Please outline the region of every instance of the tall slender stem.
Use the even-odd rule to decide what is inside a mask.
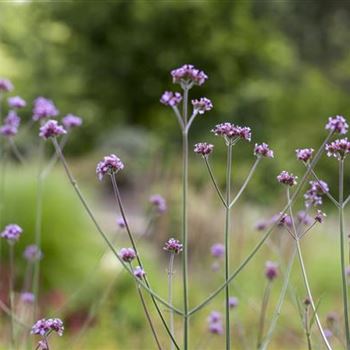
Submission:
[[[308,349],[308,350],[312,350],[311,336],[310,332],[309,319],[308,315],[309,309],[308,305],[305,305],[304,314],[304,320],[305,334],[307,339]]]
[[[339,213],[340,247],[341,270],[342,286],[343,301],[344,317],[344,323],[346,339],[346,344],[347,350],[350,350],[350,334],[349,325],[348,302],[348,290],[346,274],[345,249],[346,249],[344,239],[345,241],[344,232],[344,217],[343,213],[344,201],[344,159],[340,159],[339,162],[339,199],[338,199],[340,207],[339,208]]]
[[[15,275],[14,268],[14,245],[11,241],[9,244],[9,261],[10,269],[9,274],[10,272],[9,281],[9,298],[10,302],[11,318],[11,345],[14,350],[15,348],[15,323],[14,316],[15,312],[14,307],[14,277],[15,279],[14,273]]]
[[[225,230],[224,234],[225,246],[225,283],[227,283],[225,289],[225,306],[226,342],[226,349],[230,350],[231,346],[230,312],[230,306],[229,302],[230,292],[230,287],[228,281],[230,270],[230,238],[230,209],[227,205],[225,208]],[[227,151],[226,188],[226,203],[230,203],[231,199],[231,181],[232,159],[232,146],[230,143],[227,147]]]
[[[265,321],[267,308],[270,294],[271,290],[271,280],[268,280],[264,293],[261,308],[260,319],[259,324],[257,342],[257,348],[260,349],[263,337],[265,325]]]
[[[182,134],[183,148],[183,158],[182,197],[182,234],[183,252],[182,257],[183,279],[183,287],[184,321],[184,350],[188,350],[189,346],[189,321],[188,312],[189,308],[188,301],[188,221],[187,199],[188,195],[188,134],[187,130],[183,130]],[[187,123],[188,109],[188,88],[184,86],[183,105],[183,115],[184,125],[188,124]]]
[[[171,304],[172,304],[172,288],[173,270],[174,258],[175,254],[171,252],[169,260],[168,275],[168,303]],[[174,336],[175,332],[174,331],[174,314],[172,310],[170,310],[169,313],[169,326],[171,334]],[[174,349],[174,345],[172,341],[170,343],[170,349],[172,350]]]

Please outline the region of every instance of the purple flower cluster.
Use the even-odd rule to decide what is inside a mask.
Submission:
[[[225,246],[223,244],[217,243],[213,245],[212,244],[211,251],[211,255],[216,258],[220,258],[224,255],[225,251]]]
[[[292,174],[290,174],[286,171],[282,171],[277,177],[278,182],[279,182],[286,185],[291,186],[296,185],[297,183],[296,181],[297,177]]]
[[[44,337],[50,332],[55,332],[60,336],[64,335],[63,334],[64,328],[63,323],[59,318],[55,318],[51,319],[42,319],[37,321],[33,326],[31,330],[31,334],[35,334],[40,335]]]
[[[214,145],[203,142],[205,143],[199,143],[195,144],[194,151],[195,153],[200,154],[205,157],[212,153],[214,148]]]
[[[165,105],[168,106],[172,107],[176,106],[180,103],[182,99],[182,95],[178,92],[165,91],[161,97],[160,102]]]
[[[321,180],[317,181],[310,181],[310,187],[306,192],[304,195],[305,201],[305,205],[306,207],[323,205],[322,204],[322,195],[329,192],[329,188],[327,183]]]
[[[163,248],[164,250],[174,254],[178,254],[183,251],[183,246],[180,241],[173,238],[170,238],[165,244]]]
[[[129,263],[133,261],[136,257],[136,253],[135,253],[134,249],[130,248],[122,248],[119,252],[119,257],[124,261]]]
[[[2,238],[6,239],[8,242],[13,243],[17,241],[23,232],[23,230],[19,225],[15,224],[10,224],[5,227],[4,231],[0,234]]]
[[[306,163],[310,160],[313,154],[314,150],[315,149],[310,148],[306,148],[304,149],[296,149],[296,153],[297,159],[302,161]]]
[[[345,139],[338,139],[326,145],[325,150],[326,148],[327,156],[329,157],[333,156],[340,160],[340,159],[344,159],[346,156],[350,151],[350,143],[347,138],[343,138]]]
[[[62,123],[67,130],[72,128],[81,126],[82,124],[82,118],[79,117],[72,114],[68,114],[62,119]]]
[[[45,124],[40,127],[40,129],[39,136],[43,138],[43,139],[47,139],[59,136],[67,133],[63,126],[59,125],[57,121],[55,120],[48,120]]]
[[[274,153],[273,150],[270,149],[268,144],[264,143],[260,144],[255,144],[254,153],[255,156],[262,157],[272,158],[274,157]]]
[[[314,220],[320,223],[323,223],[323,221],[326,216],[326,214],[320,210],[317,210],[317,213],[314,219],[316,219]]]
[[[217,335],[223,334],[222,316],[221,315],[220,313],[216,311],[212,311],[209,316],[208,318],[209,328],[209,332],[213,334],[219,334]]]
[[[52,101],[43,97],[39,97],[34,101],[33,116],[33,120],[36,121],[46,118],[50,118],[55,117],[59,114],[59,112],[56,107]]]
[[[156,210],[159,214],[163,213],[167,210],[167,206],[165,198],[158,194],[155,194],[150,196],[149,201],[155,208]]]
[[[139,266],[137,266],[134,270],[133,272],[134,276],[135,276],[140,279],[142,279],[146,274],[144,270]]]
[[[191,101],[195,112],[200,113],[198,114],[203,114],[207,111],[210,111],[213,107],[212,101],[205,97],[203,97],[199,99],[200,100],[195,99]]]
[[[10,108],[18,108],[16,109],[24,108],[26,105],[26,101],[20,97],[18,96],[8,97],[8,104]]]
[[[267,279],[271,281],[275,279],[278,275],[278,266],[276,263],[269,261],[267,261],[265,265],[265,275]]]
[[[298,222],[306,226],[310,225],[312,222],[312,218],[306,213],[308,212],[303,211],[299,211],[297,214],[297,218]]]
[[[217,124],[212,131],[216,136],[221,136],[225,137],[225,139],[231,142],[231,143],[237,139],[243,139],[249,141],[251,140],[251,129],[248,127],[243,127],[235,125],[229,122],[224,122],[226,123]]]
[[[4,123],[0,128],[0,134],[9,137],[16,135],[21,121],[20,117],[17,115],[15,111],[10,111],[6,118],[5,117]]]
[[[98,163],[96,169],[96,173],[97,175],[99,180],[102,181],[103,177],[107,174],[112,175],[110,174],[116,173],[124,168],[124,165],[120,158],[118,157],[114,154],[110,154],[109,156],[105,156],[103,160]]]
[[[41,259],[43,255],[40,249],[37,245],[33,244],[26,247],[23,254],[24,258],[29,262],[33,262],[37,261]]]
[[[123,218],[124,217],[121,217],[117,219],[117,225],[120,226],[118,227],[122,229],[126,227],[126,224]]]
[[[237,307],[239,303],[238,298],[236,297],[229,297],[229,307],[233,309]]]
[[[0,93],[3,92],[8,92],[12,91],[14,87],[13,86],[12,82],[9,80],[4,78],[0,78]]]
[[[338,116],[333,117],[329,117],[328,122],[326,125],[325,129],[328,130],[342,134],[348,133],[347,132],[349,127],[345,118],[342,116],[336,115]]]
[[[291,215],[290,217],[287,213],[283,214],[278,224],[281,226],[285,226],[291,228],[292,226],[292,222]]]
[[[26,304],[33,304],[35,300],[35,297],[33,293],[29,292],[23,292],[22,294],[21,292],[20,299],[21,301]]]
[[[183,84],[186,86],[192,85],[193,84],[198,85],[202,85],[208,78],[206,74],[202,71],[189,64],[186,64],[181,67],[173,70],[171,71],[171,75],[173,79],[173,83],[178,83]]]

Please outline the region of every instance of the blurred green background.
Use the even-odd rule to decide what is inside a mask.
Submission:
[[[350,115],[350,3],[346,1],[248,1],[85,1],[45,2],[27,1],[0,3],[0,77],[11,78],[16,88],[15,93],[29,101],[29,105],[21,114],[24,121],[31,119],[31,100],[40,95],[54,100],[62,115],[73,113],[84,118],[84,126],[73,133],[65,150],[74,172],[107,230],[115,234],[116,213],[108,183],[97,184],[93,168],[104,154],[115,152],[124,160],[126,168],[119,178],[133,226],[141,233],[147,219],[147,197],[154,192],[163,193],[169,204],[169,212],[153,226],[153,239],[140,242],[150,269],[159,278],[154,278],[155,288],[166,295],[166,256],[160,255],[161,266],[151,258],[161,250],[163,240],[170,236],[179,236],[179,222],[181,137],[172,110],[158,103],[163,90],[178,90],[172,85],[169,71],[189,62],[206,72],[209,78],[205,85],[191,90],[191,98],[206,96],[214,102],[213,110],[197,118],[191,131],[190,145],[202,140],[216,143],[212,160],[220,185],[224,182],[224,144],[209,132],[219,122],[228,121],[252,127],[253,144],[240,144],[234,155],[234,191],[238,188],[253,161],[252,151],[254,142],[267,142],[275,152],[275,159],[263,161],[244,197],[245,203],[235,215],[233,258],[236,265],[259,236],[253,230],[256,220],[279,211],[284,202],[282,190],[275,183],[275,177],[283,168],[302,176],[304,168],[295,160],[294,148],[310,147],[317,148],[325,136],[324,126],[329,115]],[[86,333],[79,349],[141,349],[143,340],[153,343],[138,305],[137,295],[129,296],[134,284],[123,275],[111,287],[117,267],[107,268],[111,257],[105,255],[101,264],[99,258],[104,248],[58,167],[47,181],[43,227],[45,262],[42,281],[43,294],[57,292],[67,296],[77,290],[97,263],[101,271],[88,288],[68,307],[65,316],[72,326],[83,324],[90,309],[109,287],[112,291],[93,318],[98,326]],[[191,239],[193,286],[192,292],[193,304],[198,302],[221,281],[214,278],[200,286],[210,267],[209,250],[211,244],[222,240],[222,228],[215,222],[223,217],[203,165],[198,157],[191,154]],[[5,220],[21,222],[28,234],[23,245],[33,238],[37,141],[36,130],[32,135],[18,135],[19,149],[33,160],[31,167],[20,172],[13,164],[8,171]],[[323,316],[333,308],[340,310],[340,290],[334,277],[340,270],[335,256],[331,261],[330,250],[336,255],[335,225],[330,224],[307,243],[308,251],[314,251],[315,243],[319,254],[309,256],[316,295],[325,295],[320,308]],[[252,302],[243,297],[239,318],[248,330],[256,326],[256,315],[263,286],[262,266],[265,260],[275,258],[267,248],[240,281],[244,288],[238,294],[251,293]],[[302,349],[304,340],[296,309],[290,300],[283,322],[274,345],[276,349]],[[319,175],[331,185],[331,190],[336,193],[337,163],[324,157],[317,168]],[[205,333],[207,312],[192,320],[196,335]],[[75,348],[69,337],[57,344],[58,349]],[[300,291],[300,299],[304,296],[297,265],[294,278]],[[56,300],[66,299],[55,294],[52,311],[57,310]],[[220,340],[214,340],[208,348],[220,348]],[[261,277],[261,289],[255,285],[256,275]],[[117,245],[128,244],[121,234]],[[218,309],[222,308],[222,299],[215,304]],[[53,151],[48,144],[47,156]],[[178,282],[178,302],[181,287]]]

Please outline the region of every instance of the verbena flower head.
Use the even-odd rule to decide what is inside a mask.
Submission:
[[[126,226],[126,224],[123,218],[124,217],[121,217],[117,219],[117,225],[121,228],[125,228]]]
[[[134,276],[135,276],[140,279],[142,279],[146,274],[144,270],[139,266],[137,266],[134,270],[134,272],[133,270]]]
[[[317,181],[310,181],[310,187],[306,192],[304,195],[306,207],[323,205],[322,204],[322,195],[329,192],[329,188],[327,183],[321,180]]]
[[[215,323],[209,323],[209,332],[212,334],[220,335],[223,334],[224,330],[223,327],[222,322],[217,322]]]
[[[168,106],[172,107],[176,106],[180,103],[182,99],[182,95],[178,92],[165,91],[161,97],[160,102],[165,105]]]
[[[8,92],[12,91],[14,87],[13,86],[12,82],[9,80],[4,78],[0,78],[0,93],[3,92]]]
[[[36,121],[46,118],[50,118],[55,117],[59,114],[59,112],[56,107],[52,101],[43,97],[39,97],[34,101],[33,116],[33,120]]]
[[[297,159],[302,161],[306,163],[311,159],[314,151],[314,149],[310,148],[307,148],[303,149],[296,149],[296,153]]]
[[[219,258],[223,256],[225,252],[225,246],[222,244],[219,243],[212,245],[211,249],[211,253],[213,257]]]
[[[2,233],[1,232],[1,237],[7,240],[8,242],[13,243],[17,241],[23,232],[23,230],[19,225],[15,224],[10,224],[8,225],[7,225]]]
[[[277,177],[278,182],[279,182],[286,185],[291,186],[296,185],[297,183],[296,181],[297,177],[292,174],[290,174],[286,171],[282,171]]]
[[[120,158],[118,157],[114,154],[110,154],[110,155],[104,157],[104,159],[98,163],[96,169],[96,173],[100,181],[101,181],[106,174],[110,175],[116,173],[121,170],[124,169],[124,165]]]
[[[326,328],[325,330],[324,328],[324,334],[327,339],[329,339],[333,337],[333,332],[331,330]]]
[[[133,248],[122,248],[119,252],[119,257],[124,261],[129,263],[135,259],[136,258],[136,254]]]
[[[170,238],[165,244],[163,248],[165,250],[171,253],[175,254],[179,254],[183,250],[183,246],[181,242],[180,241],[173,238]]]
[[[326,125],[325,129],[328,130],[338,133],[343,134],[347,133],[348,129],[348,124],[346,120],[343,116],[338,115],[334,117],[329,117],[328,122]]]
[[[40,127],[40,129],[39,136],[45,139],[53,138],[67,133],[63,126],[58,124],[59,123],[55,120],[48,120],[45,124]]]
[[[173,70],[171,71],[171,75],[173,79],[173,83],[178,83],[182,85],[180,86],[183,86],[202,85],[208,78],[206,74],[202,71],[189,64],[186,64],[181,67]]]
[[[220,312],[216,311],[212,311],[209,315],[208,318],[208,322],[213,323],[220,322],[222,320],[222,316]]]
[[[14,126],[6,124],[4,124],[4,125],[0,127],[0,134],[6,137],[11,137],[16,135],[18,131],[18,128]]]
[[[62,119],[62,123],[67,130],[70,129],[81,126],[82,124],[82,118],[79,117],[72,114],[68,114]]]
[[[200,154],[205,157],[206,157],[213,152],[214,146],[214,145],[203,142],[205,143],[199,143],[195,144],[194,151],[195,153]]]
[[[326,214],[320,210],[317,210],[317,213],[314,219],[316,219],[314,220],[320,223],[323,223],[323,221],[326,216]]]
[[[281,226],[292,227],[292,221],[291,217],[288,214],[284,213],[281,218],[279,222],[280,227]]]
[[[231,144],[240,139],[251,141],[251,129],[248,127],[243,127],[235,125],[229,122],[224,122],[226,123],[217,124],[212,130],[213,133],[217,136],[221,136],[225,138],[225,141],[229,144]]]
[[[64,330],[63,322],[58,318],[52,318],[48,319],[42,318],[44,319],[39,320],[33,325],[31,330],[31,334],[36,334],[44,337],[45,336],[50,332],[55,332],[60,336],[64,335],[63,334]]]
[[[159,214],[163,213],[167,210],[167,206],[165,198],[159,194],[155,194],[150,196],[149,201],[155,208],[156,210]]]
[[[255,156],[262,157],[273,158],[274,156],[274,152],[270,149],[268,144],[264,143],[260,144],[255,144],[254,153]]]
[[[13,136],[17,134],[21,119],[20,118],[15,111],[10,111],[6,117],[4,121],[4,125],[0,127],[0,133],[5,136],[9,136],[7,137]]]
[[[333,156],[340,160],[340,159],[344,159],[346,156],[350,151],[350,143],[347,138],[343,138],[345,139],[338,139],[326,145],[325,150],[326,148],[327,156],[329,157]]]
[[[14,108],[18,109],[23,108],[26,106],[26,101],[20,97],[18,96],[8,97],[8,104],[10,108]]]
[[[236,297],[229,297],[229,307],[232,308],[232,309],[237,307],[239,303],[238,298]]]
[[[203,97],[198,100],[199,99],[195,99],[191,101],[193,106],[194,111],[199,114],[203,114],[208,111],[210,111],[213,107],[212,101],[205,97]]]
[[[35,297],[33,293],[29,292],[23,292],[22,294],[21,292],[20,299],[21,301],[26,304],[33,304],[35,300]]]
[[[267,279],[271,281],[275,279],[278,275],[278,266],[276,263],[269,261],[267,261],[265,265],[265,275]]]
[[[24,258],[29,262],[33,262],[37,261],[41,259],[43,255],[42,252],[38,246],[34,244],[33,244],[26,247],[23,253]]]
[[[298,222],[306,226],[311,224],[312,222],[312,218],[304,211],[299,211],[297,214],[297,216]]]

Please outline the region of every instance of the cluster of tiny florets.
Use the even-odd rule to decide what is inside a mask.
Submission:
[[[286,185],[291,186],[296,185],[297,183],[296,181],[297,177],[292,174],[290,174],[286,171],[282,171],[277,177],[278,182],[279,182]]]
[[[255,144],[254,153],[255,156],[262,157],[272,158],[274,157],[274,153],[273,150],[270,149],[268,144],[264,143],[260,144]]]
[[[278,275],[278,265],[275,263],[271,261],[267,261],[265,265],[265,275],[267,279],[271,281],[275,279]]]
[[[173,83],[179,83],[186,86],[191,85],[189,84],[201,85],[208,79],[207,75],[202,71],[189,64],[186,64],[181,67],[173,70],[171,71],[171,75],[173,79]]]
[[[48,118],[56,117],[59,113],[59,112],[56,107],[52,101],[43,97],[39,97],[34,101],[33,116],[33,120],[36,121],[43,119]]]
[[[0,128],[0,134],[1,134],[8,137],[14,136],[17,134],[18,130],[21,120],[20,118],[15,111],[10,111],[6,117],[4,121],[4,123]]]
[[[72,114],[68,114],[62,119],[62,123],[67,130],[70,129],[75,128],[73,127],[78,127],[82,125],[82,118],[79,117]]]
[[[101,181],[106,174],[111,174],[115,173],[124,168],[124,165],[120,158],[118,157],[114,154],[110,154],[110,155],[104,157],[104,159],[98,163],[96,169],[96,173],[100,181]]]
[[[126,224],[123,218],[124,217],[119,217],[116,221],[118,226],[120,227],[118,228],[125,228],[126,226]]]
[[[33,304],[35,300],[35,297],[33,293],[29,292],[22,292],[20,296],[20,299],[23,303],[28,304]]]
[[[137,266],[133,271],[134,276],[135,276],[140,279],[142,279],[146,274],[144,270],[139,266]]]
[[[248,127],[243,127],[235,125],[229,122],[224,122],[226,123],[217,124],[212,130],[213,133],[217,136],[222,136],[226,139],[232,142],[232,141],[240,138],[249,141],[251,140],[251,129]]]
[[[326,214],[320,210],[317,210],[317,214],[316,214],[314,219],[316,219],[314,220],[320,223],[323,223],[323,221],[326,216]]]
[[[0,78],[0,92],[8,92],[12,91],[14,87],[11,81],[7,79],[3,78]]]
[[[16,242],[19,238],[23,232],[23,230],[19,225],[15,224],[10,224],[5,227],[4,231],[0,234],[2,238],[3,238],[10,242]]]
[[[214,146],[214,145],[203,142],[205,143],[199,143],[195,144],[194,151],[195,153],[200,154],[203,156],[207,156],[213,152]]]
[[[193,106],[194,111],[200,114],[204,114],[206,111],[210,111],[213,107],[211,100],[205,97],[203,97],[198,100],[199,99],[195,99],[191,101]]]
[[[24,108],[26,105],[26,101],[20,97],[18,96],[8,97],[8,104],[10,108],[21,109],[19,108]]]
[[[41,259],[43,255],[42,252],[38,246],[34,244],[33,244],[26,247],[23,253],[24,258],[28,261],[30,262],[34,262],[37,261]]]
[[[338,133],[343,134],[347,133],[349,127],[347,122],[345,118],[342,116],[336,115],[338,116],[333,117],[329,117],[328,122],[326,125],[325,129],[328,130]]]
[[[43,138],[43,139],[47,139],[59,136],[67,133],[63,126],[58,124],[59,123],[55,120],[48,120],[45,124],[40,127],[40,129],[39,136]]]
[[[296,153],[297,159],[302,161],[306,163],[310,160],[313,154],[314,150],[315,149],[310,148],[306,148],[304,149],[296,149]]]
[[[297,219],[300,224],[302,224],[306,226],[311,224],[312,223],[312,219],[310,215],[305,211],[299,211],[297,214]]]
[[[64,335],[63,334],[64,328],[63,323],[59,318],[47,319],[43,318],[45,319],[38,320],[33,326],[31,332],[31,334],[35,334],[43,336],[46,336],[48,332],[52,332],[51,331],[55,332],[60,336]]]
[[[208,324],[209,332],[213,334],[219,334],[217,335],[223,334],[222,316],[220,312],[216,311],[212,311],[209,316],[208,319]]]
[[[160,102],[165,105],[168,106],[172,107],[176,106],[180,103],[182,99],[182,95],[178,92],[165,91],[161,97]]]
[[[322,195],[329,192],[329,188],[327,183],[321,180],[317,180],[319,181],[310,181],[310,187],[306,192],[304,195],[306,207],[322,205],[323,201],[322,200]]]
[[[343,138],[345,139],[338,139],[326,145],[325,150],[326,148],[327,156],[329,157],[333,156],[337,158],[338,159],[344,159],[346,156],[350,151],[350,143],[347,138]]]
[[[291,216],[285,213],[284,213],[280,219],[280,221],[278,223],[279,226],[285,226],[290,228],[291,226],[292,228],[292,220]],[[275,218],[276,217],[272,218],[275,219]],[[277,218],[277,215],[276,216]]]
[[[225,251],[225,247],[224,245],[220,243],[217,243],[211,246],[211,255],[216,258],[220,258],[224,255]]]
[[[167,206],[165,198],[159,194],[155,194],[150,196],[149,201],[155,208],[156,210],[159,214],[163,213],[167,210]]]
[[[167,251],[171,253],[178,254],[183,251],[183,245],[180,241],[173,238],[170,238],[165,244],[163,248],[166,252]]]
[[[133,261],[136,257],[136,254],[133,248],[121,248],[119,252],[119,257],[124,261],[129,263]]]

